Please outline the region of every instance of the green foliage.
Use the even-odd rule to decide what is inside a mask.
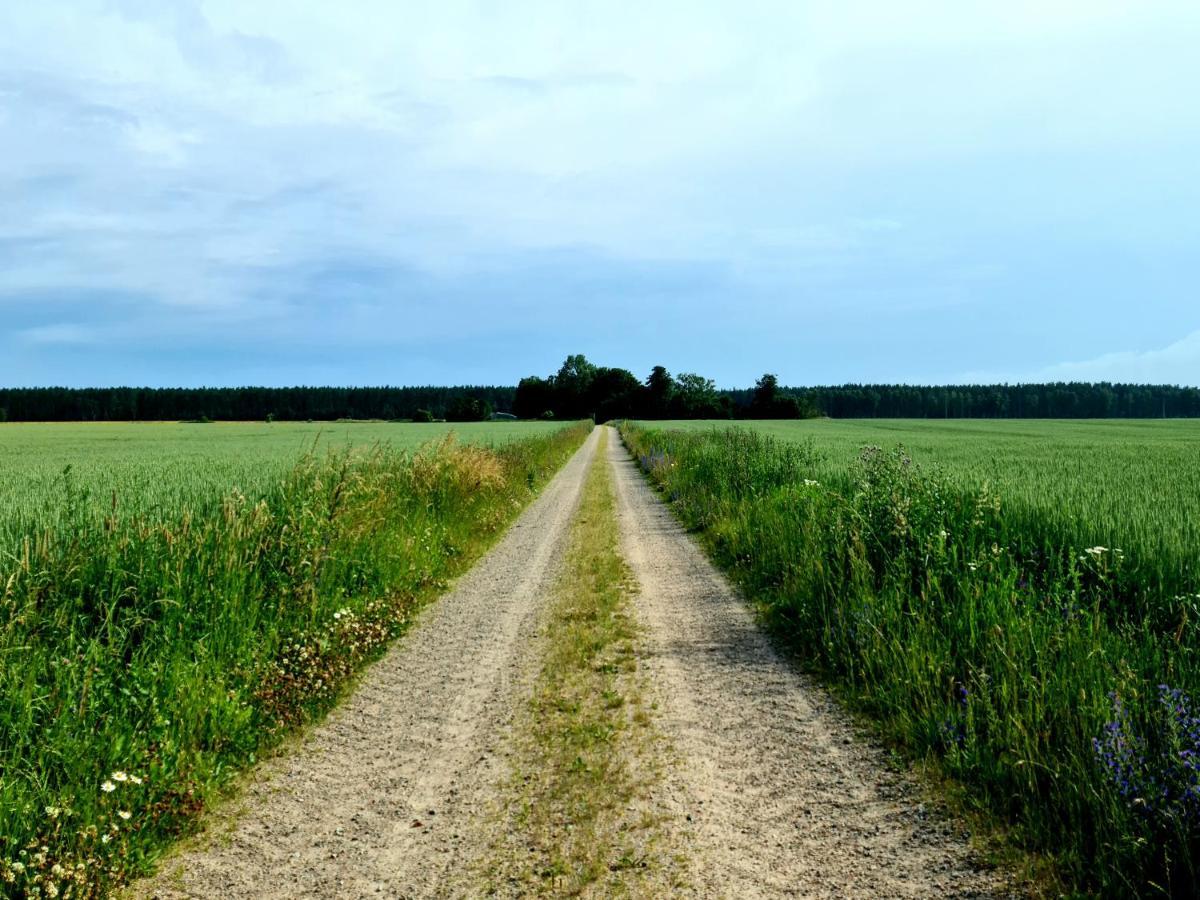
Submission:
[[[1016,421],[824,420],[793,422],[755,422],[750,428],[790,443],[812,443],[822,453],[816,477],[825,480],[848,478],[862,446],[903,446],[918,464],[935,467],[954,489],[971,492],[986,484],[1004,499],[1004,540],[1020,543],[1027,553],[1051,552],[1065,541],[1075,547],[1104,546],[1122,548],[1127,558],[1122,570],[1122,595],[1131,598],[1128,609],[1154,608],[1155,597],[1186,593],[1200,583],[1200,515],[1195,498],[1200,497],[1200,422],[1187,420],[1159,421]],[[716,423],[664,422],[662,428],[711,430]]]
[[[219,421],[262,421],[269,412],[285,421],[324,421],[410,418],[418,408],[430,409],[440,414],[461,396],[475,397],[503,410],[511,408],[515,392],[511,386],[479,386],[373,387],[296,387],[278,388],[256,387],[216,388],[0,388],[0,407],[6,408],[12,421],[172,421],[195,420],[201,412]]]
[[[694,373],[682,373],[675,380],[673,395],[674,407],[681,417],[689,419],[728,418],[728,410],[723,406],[713,380]]]
[[[419,425],[383,423],[216,423],[200,428],[180,423],[6,423],[0,430],[0,457],[3,461],[4,480],[0,484],[0,548],[11,547],[27,529],[52,526],[64,515],[63,469],[70,464],[79,500],[93,522],[102,522],[107,516],[171,519],[183,507],[195,510],[211,507],[234,487],[251,497],[263,494],[281,481],[301,454],[314,448],[370,447],[382,443],[398,450],[409,450],[453,432],[464,442],[494,445],[557,431],[559,424],[501,422]]]
[[[1190,547],[1172,545],[1186,534],[1154,500],[1138,495],[1148,470],[1163,478],[1172,468],[1174,497],[1190,522],[1196,520],[1197,457],[1172,457],[1169,442],[1157,449],[1093,428],[1091,451],[1048,453],[1025,435],[1026,457],[988,465],[995,445],[940,439],[956,468],[952,474],[919,464],[905,450],[866,446],[849,458],[819,429],[777,425],[808,437],[787,442],[745,429],[653,430],[627,424],[625,440],[685,522],[701,531],[714,556],[814,668],[840,683],[851,701],[878,718],[887,734],[919,757],[932,757],[964,786],[969,800],[1005,823],[1016,845],[1047,856],[1075,886],[1108,894],[1192,894],[1200,845],[1200,795],[1193,790],[1200,730],[1188,698],[1200,698],[1200,603]],[[1079,503],[1093,491],[1117,495],[1126,518],[1160,519],[1166,542],[1115,547],[1112,537],[1142,533]],[[985,473],[1009,466],[1005,481],[988,486]],[[1060,465],[1039,470],[1043,455],[1052,455]]]
[[[669,372],[664,366],[654,366],[646,381],[645,415],[650,418],[662,418],[670,415],[675,391],[675,382]]]
[[[814,418],[819,414],[811,404],[798,398],[791,393],[779,388],[777,375],[766,373],[757,381],[749,405],[740,411],[742,417],[750,419],[791,419]]]
[[[475,397],[462,396],[453,401],[446,411],[446,421],[459,423],[466,422],[481,422],[487,420],[492,412],[492,405],[485,400]]]
[[[626,369],[594,366],[582,354],[567,357],[557,374],[547,379],[532,376],[522,379],[516,391],[514,409],[519,417],[531,418],[546,410],[561,418],[593,417],[597,421],[611,421],[633,417],[652,418],[681,417],[685,418],[730,417],[732,406],[727,397],[717,391],[712,381],[694,373],[683,374],[676,381],[663,366],[655,366],[644,384]]]
[[[65,467],[52,482],[61,500],[44,516],[12,515],[0,521],[0,795],[0,894],[42,895],[102,896],[147,864],[164,844],[190,826],[196,813],[230,777],[291,729],[330,708],[347,679],[405,629],[413,613],[474,560],[583,440],[591,424],[569,427],[523,426],[526,438],[493,447],[460,443],[451,435],[412,451],[379,444],[304,455],[285,453],[248,491],[231,487],[229,460],[209,474],[208,491],[159,492],[157,499],[192,496],[194,502],[168,505],[109,492],[108,470]]]

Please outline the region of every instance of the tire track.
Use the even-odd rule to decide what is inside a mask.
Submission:
[[[506,766],[493,751],[527,692],[529,663],[522,654],[532,643],[538,611],[550,592],[589,461],[594,457],[600,433],[597,429],[492,550],[444,596],[431,605],[392,651],[365,674],[355,692],[291,752],[263,764],[243,792],[240,814],[217,813],[203,836],[164,863],[157,877],[134,887],[134,896],[172,898],[434,897],[452,895],[448,873],[463,869],[485,849],[474,826]]]
[[[757,625],[748,606],[703,554],[640,474],[618,439],[613,439],[607,455],[613,467],[624,553],[641,587],[636,606],[647,633],[648,667],[660,705],[659,725],[680,755],[677,819],[689,822],[693,876],[699,896],[746,898],[790,896],[865,897],[985,897],[1009,893],[999,875],[979,870],[960,828],[926,813],[915,787],[889,771],[880,752],[864,744],[830,697],[781,656]]]

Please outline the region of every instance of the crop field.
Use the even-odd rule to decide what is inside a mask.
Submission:
[[[684,523],[698,531],[713,555],[813,669],[837,684],[851,703],[877,719],[888,739],[947,774],[961,789],[963,804],[991,820],[1065,884],[1112,895],[1157,893],[1189,896],[1200,875],[1200,546],[1200,426],[1196,422],[811,421],[746,423],[629,423],[622,429],[627,443]]]
[[[847,479],[856,467],[863,447],[903,448],[914,461],[961,489],[972,491],[985,487],[999,495],[1004,505],[1004,524],[1015,538],[1041,536],[1058,543],[1066,536],[1077,547],[1106,546],[1124,551],[1126,576],[1143,587],[1156,591],[1183,591],[1200,583],[1200,420],[808,420],[740,423],[766,436],[811,445],[816,451],[815,469],[823,478]],[[707,432],[728,422],[655,422],[653,428]]]
[[[102,897],[145,867],[237,773],[294,727],[324,713],[358,670],[406,628],[416,610],[477,559],[587,436],[591,425],[485,423],[462,427],[407,425],[297,426],[272,425],[0,425],[0,788],[0,895]]]
[[[526,437],[552,433],[562,426],[551,422],[512,422],[408,424],[377,422],[317,423],[95,423],[0,423],[0,541],[7,529],[54,518],[66,502],[68,487],[93,508],[121,514],[176,515],[181,508],[217,501],[235,488],[247,496],[256,496],[281,479],[305,452],[385,445],[396,450],[410,450],[453,432],[461,442],[498,445]]]

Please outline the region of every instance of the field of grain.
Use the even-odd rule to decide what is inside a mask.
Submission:
[[[1068,885],[1113,894],[1188,894],[1200,870],[1200,589],[1197,566],[1200,513],[1200,427],[1194,422],[941,422],[815,421],[754,423],[647,423],[623,428],[626,441],[684,522],[701,534],[712,553],[811,667],[839,685],[847,700],[876,719],[889,739],[953,777],[968,805],[990,819]]]
[[[0,431],[0,543],[7,529],[40,523],[57,516],[72,491],[77,501],[108,513],[173,516],[180,508],[215,502],[235,488],[246,496],[256,496],[278,482],[305,452],[386,446],[396,450],[410,450],[453,432],[461,442],[498,445],[522,438],[552,433],[562,426],[549,422],[510,422],[409,424],[376,422],[296,423],[217,422],[203,423],[2,423]]]
[[[4,481],[0,493],[0,895],[101,897],[146,866],[232,777],[291,730],[328,710],[355,673],[406,628],[416,610],[480,555],[589,434],[587,425],[485,425],[449,430],[426,426],[108,425],[0,426]]]
[[[858,462],[863,447],[902,448],[915,462],[960,489],[971,491],[987,487],[1004,503],[1003,524],[1013,540],[1039,538],[1057,544],[1065,540],[1079,547],[1104,546],[1123,550],[1125,574],[1131,585],[1156,593],[1184,592],[1200,581],[1200,420],[826,420],[743,422],[758,433],[789,442],[809,444],[817,451],[814,470],[824,478],[845,479]],[[691,432],[727,427],[729,422],[655,422],[652,427]]]

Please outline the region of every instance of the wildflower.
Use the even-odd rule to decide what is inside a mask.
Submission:
[[[114,781],[122,783],[126,782],[128,779],[128,775],[123,771],[117,770],[119,771],[114,772],[111,777]]]
[[[112,793],[116,788],[112,781],[106,779],[101,785],[101,790],[105,793]]]
[[[128,777],[134,785],[143,785],[143,779],[136,775],[132,775]]]
[[[124,821],[129,821],[131,818],[131,814],[129,811],[121,810],[116,814]]]
[[[107,845],[111,840],[111,835],[107,833],[100,836],[101,843]]]
[[[804,481],[804,485],[810,487],[819,486],[820,482],[816,480],[806,478]]]
[[[1092,547],[1085,550],[1085,553],[1095,558],[1098,558],[1109,551],[1107,547],[1099,546]]]
[[[16,861],[10,864],[11,869],[18,874],[24,873],[26,868],[24,864],[20,861]]]
[[[57,819],[61,813],[61,807],[47,805],[44,810],[46,815],[51,819]]]

